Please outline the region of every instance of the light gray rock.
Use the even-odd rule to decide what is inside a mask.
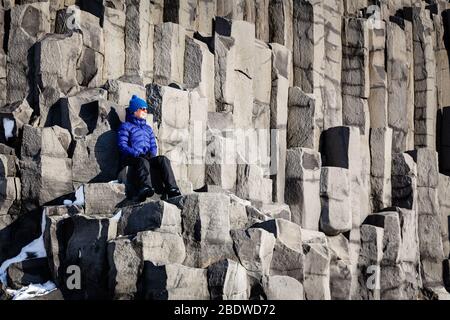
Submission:
[[[68,131],[57,126],[46,128],[35,128],[28,125],[24,125],[23,140],[21,154],[22,159],[35,159],[41,156],[48,156],[58,158],[67,158],[68,156],[67,151],[71,141],[70,135]]]
[[[266,276],[263,278],[263,282],[262,286],[265,294],[268,300],[304,300],[304,296],[303,287],[301,283],[293,278],[286,276],[282,276],[277,275],[273,276]]]
[[[118,235],[132,235],[143,231],[154,230],[166,231],[172,233],[176,233],[181,234],[181,221],[180,210],[175,205],[161,201],[155,201],[128,207],[121,208],[122,214],[118,223]]]
[[[320,228],[328,235],[335,235],[346,232],[351,230],[352,226],[352,217],[350,191],[349,171],[345,168],[329,167],[322,167],[320,181],[320,194],[322,207],[320,221]]]
[[[275,136],[271,138],[272,143],[271,158],[272,167],[271,174],[274,182],[273,193],[273,200],[279,202],[284,202],[285,195],[285,172],[286,164],[287,134],[288,108],[289,81],[288,79],[291,73],[289,67],[292,61],[291,52],[285,47],[276,43],[271,43],[272,55],[272,86],[270,98],[270,129],[276,129]]]
[[[255,77],[255,25],[249,22],[243,21],[233,20],[217,17],[215,21],[215,55],[217,55],[215,62],[216,73],[215,78],[215,90],[216,101],[219,101],[218,111],[223,111],[227,109],[228,104],[232,104],[233,122],[237,128],[247,129],[252,127],[253,104],[254,100],[253,85],[252,79]],[[232,92],[226,91],[231,87]],[[227,53],[232,48],[233,52]],[[224,68],[222,72],[217,70]],[[220,93],[223,89],[224,93]]]
[[[420,187],[437,188],[439,183],[439,174],[438,153],[432,149],[424,148],[420,148],[408,153],[412,156],[417,166],[417,186]]]
[[[269,105],[271,100],[271,91],[272,83],[271,84],[272,77],[272,52],[269,46],[262,41],[256,40],[255,43],[255,74],[253,78],[253,83],[254,99],[259,102],[265,105]]]
[[[235,258],[232,247],[233,243],[230,234],[230,216],[229,212],[230,198],[226,195],[222,193],[198,193],[175,198],[171,202],[176,204],[181,210],[183,237],[186,247],[186,258],[182,264],[194,267],[206,267],[210,264],[223,259],[231,258]]]
[[[158,140],[159,155],[164,155],[170,160],[177,182],[184,181],[188,181],[187,165],[189,157],[189,133],[190,109],[189,92],[167,86],[157,87],[162,101],[157,102],[153,102],[157,105],[155,113],[160,115],[153,121],[158,123],[152,127],[156,129]],[[204,108],[199,107],[201,112],[205,112]],[[204,115],[201,117],[204,119]]]
[[[450,178],[442,174],[439,174],[439,188],[438,186],[441,218],[441,233],[443,245],[444,253],[445,256],[449,256],[450,252],[450,248],[448,232],[449,232],[448,227],[448,218],[450,215]]]
[[[277,219],[273,220],[269,220],[255,225],[253,227],[261,228],[273,234],[276,238],[270,269],[270,275],[285,275],[294,278],[300,282],[303,282],[304,277],[303,270],[304,259],[302,245],[301,228],[296,224],[283,219]]]
[[[289,90],[287,131],[287,147],[290,148],[299,147],[310,148],[316,150],[318,150],[320,134],[320,128],[317,124],[316,117],[316,110],[319,106],[316,102],[315,96],[311,94],[307,94],[298,87],[291,87]]]
[[[247,300],[249,296],[249,287],[246,270],[242,265],[235,261],[228,259],[209,265],[207,270],[208,284],[209,291],[211,295],[211,300]]]
[[[103,79],[105,83],[108,80],[117,79],[125,74],[125,63],[126,55],[122,54],[125,52],[125,36],[126,12],[122,10],[105,6],[103,25],[103,29],[105,48],[105,55],[103,71]]]
[[[435,42],[433,39],[435,35],[433,24],[429,15],[427,15],[425,8],[415,7],[412,9],[413,49],[414,66],[415,64],[414,73],[414,144],[416,148],[425,147],[435,149],[435,145],[437,104],[436,83],[436,62],[434,50]]]
[[[232,130],[234,127],[232,123],[232,118],[231,114],[215,112],[213,113],[208,113],[207,133],[206,168],[206,183],[219,186],[226,190],[232,190],[235,188],[237,176],[237,169],[236,148],[234,147],[235,141]]]
[[[237,164],[237,176],[236,195],[241,198],[246,199],[260,203],[271,203],[272,193],[272,182],[270,179],[264,178],[263,169],[257,165],[247,164]]]
[[[39,42],[36,48],[37,59],[36,80],[39,85],[41,92],[50,87],[56,89],[64,94],[72,94],[81,90],[77,75],[77,66],[83,52],[83,36],[79,33],[73,33],[70,35],[58,35],[60,34],[47,35]]]
[[[192,184],[193,189],[197,190],[205,186],[206,162],[206,146],[205,142],[208,114],[208,99],[203,97],[197,91],[189,92],[189,108],[190,112],[189,117],[189,137],[187,155],[188,159],[187,170],[187,175],[188,179]]]
[[[113,298],[117,300],[129,300],[136,297],[138,290],[138,280],[143,268],[142,256],[140,251],[133,241],[126,237],[120,237],[108,242],[107,252],[109,268],[108,279],[108,287]]]
[[[180,234],[168,232],[164,230],[157,230],[155,231],[147,231],[139,232],[134,240],[142,250],[142,257],[143,261],[148,261],[157,266],[165,265],[175,263],[181,264],[184,261],[186,254],[185,246],[182,238]]]
[[[75,147],[73,153],[73,176],[74,184],[78,184],[92,182],[108,182],[117,179],[117,173],[119,170],[119,153],[117,145],[117,137],[118,121],[117,106],[107,101],[98,100],[98,102],[88,103],[81,106],[82,121],[78,121],[78,127],[81,129],[79,133],[87,129],[90,134],[75,140]]]
[[[255,26],[256,38],[263,41],[267,43],[270,41],[269,20],[269,6],[270,0],[255,0]]]
[[[323,86],[322,90],[323,96],[324,129],[342,125],[342,103],[341,84],[342,62],[342,12],[343,10],[341,1],[337,0],[333,0],[328,4],[322,4],[323,9],[324,37],[324,48],[323,79]]]
[[[416,209],[417,195],[417,167],[411,156],[405,153],[400,154],[393,154],[392,159],[392,175],[391,179],[392,187],[392,205],[408,209]]]
[[[331,300],[330,285],[330,253],[327,245],[315,242],[303,243],[304,261],[304,277],[303,286],[306,300]]]
[[[150,264],[144,265],[143,278],[144,298],[150,300],[210,300],[210,294],[208,290],[208,286],[207,269],[202,269],[192,268],[178,264],[170,264],[163,266],[154,266]]]
[[[330,264],[330,292],[332,300],[351,300],[351,285],[353,276],[351,268],[351,264],[349,248],[349,241],[342,234],[340,235],[331,237],[327,237],[331,257]]]
[[[6,81],[7,95],[7,101],[10,103],[22,100],[30,94],[32,89],[27,80],[28,73],[32,71],[28,64],[28,54],[35,42],[41,39],[45,34],[50,32],[50,17],[49,2],[30,3],[30,4],[19,5],[11,7],[10,18],[10,36],[8,40],[8,57],[7,72],[8,76]]]
[[[21,192],[24,200],[29,203],[33,203],[40,206],[59,197],[70,194],[74,191],[72,180],[72,159],[60,158],[42,155],[39,162],[35,162],[28,160],[23,160],[19,163],[22,171],[21,184]]]
[[[343,22],[343,33],[342,31],[343,42],[342,51],[343,49],[342,74],[342,89],[343,95],[347,95],[355,97],[368,98],[370,89],[369,82],[369,70],[368,66],[369,60],[369,46],[368,27],[367,20],[356,18],[346,18]]]
[[[4,143],[11,139],[13,140],[18,138],[22,129],[25,124],[29,124],[33,111],[26,99],[18,102],[7,105],[1,108],[0,115],[0,129],[1,133],[0,140]]]
[[[184,28],[190,33],[197,31],[197,19],[199,16],[197,12],[198,8],[198,1],[194,0],[189,0],[185,1],[181,0],[177,0],[173,1],[166,1],[164,4],[164,10],[163,17],[165,22],[170,22],[181,25]]]
[[[409,85],[414,77],[414,71],[410,72],[413,62],[412,52],[407,51],[410,45],[412,48],[412,38],[410,43],[408,32],[412,32],[412,25],[405,20],[405,26],[409,26],[411,29],[405,28],[404,30],[399,24],[389,21],[386,24],[386,61],[388,97],[388,124],[393,130],[393,144],[392,149],[394,153],[404,152],[413,148],[414,144],[414,113],[411,103],[414,103],[414,88]]]
[[[151,24],[151,20],[149,19],[151,7],[151,0],[145,0],[140,1],[132,0],[126,0],[126,7],[125,34],[125,71],[127,75],[137,75],[143,78],[145,83],[152,81],[153,77],[154,47],[153,48],[154,38],[154,25]]]
[[[199,0],[197,3],[196,20],[198,24],[198,32],[208,36],[212,35],[213,29],[213,20],[216,15],[217,9],[217,1]]]
[[[285,0],[278,0],[274,1],[270,1],[268,11],[269,9],[269,36],[270,42],[278,43],[285,46],[292,51],[293,47],[293,21],[291,18],[293,15],[293,6],[292,2]]]
[[[389,207],[391,204],[391,191],[392,187],[391,182],[391,169],[392,161],[391,163],[392,153],[392,128],[372,128],[370,136],[371,170],[371,185],[372,211],[377,211],[383,208]]]
[[[234,243],[234,249],[236,252],[240,262],[251,276],[257,279],[261,279],[263,275],[269,275],[270,268],[275,242],[275,237],[270,233],[262,229],[254,228],[246,230],[234,230],[230,232]]]
[[[248,223],[247,210],[247,206],[251,206],[251,201],[241,199],[233,194],[230,194],[230,205],[229,209],[230,221],[230,230],[239,229],[244,229]]]
[[[387,87],[388,83],[387,71],[385,67],[389,64],[387,62],[386,64],[387,50],[386,46],[387,22],[382,21],[378,21],[377,25],[373,28],[369,28],[369,68],[370,94],[368,100],[370,115],[371,128],[384,128],[388,127],[388,92],[389,88]]]
[[[358,277],[359,285],[358,298],[364,300],[380,300],[380,265],[383,255],[383,235],[384,229],[370,225],[361,225],[361,249],[360,249],[358,265],[359,273]]]
[[[106,83],[106,88],[108,92],[108,99],[117,104],[123,107],[128,106],[130,100],[132,95],[136,95],[142,99],[145,99],[146,95],[146,89],[141,85],[125,81],[128,79],[123,79],[121,80],[111,80]]]
[[[15,208],[21,199],[21,180],[17,177],[0,177],[0,217],[7,214],[12,212],[10,211]]]
[[[186,37],[184,65],[184,83],[188,89],[194,89],[203,97],[207,98],[208,104],[207,110],[213,113],[216,109],[215,105],[214,86],[214,54],[210,52],[208,46],[204,43],[198,40],[193,39],[189,37]]]
[[[286,161],[286,190],[290,190],[285,195],[285,201],[290,207],[292,215],[292,221],[298,224],[303,228],[314,230],[318,230],[319,224],[321,206],[320,201],[320,181],[321,157],[319,153],[309,149],[303,148],[296,148],[292,149],[288,149]]]
[[[125,190],[125,184],[107,183],[89,183],[83,185],[84,192],[85,206],[85,215],[96,215],[113,216],[115,211],[117,207],[120,203],[126,199]]]
[[[274,203],[272,204],[263,204],[261,208],[261,211],[266,215],[271,217],[275,219],[284,219],[290,221],[291,221],[291,211],[288,205],[286,204]]]
[[[186,30],[181,25],[168,22],[155,26],[154,35],[154,81],[161,85],[167,85],[172,82],[183,83],[184,75],[184,67],[185,45]]]
[[[293,2],[293,62],[294,70],[293,85],[300,88],[304,92],[310,94],[314,94],[315,102],[316,103],[312,115],[315,124],[320,132],[323,127],[323,110],[322,89],[324,82],[323,74],[324,72],[325,39],[324,28],[324,15],[322,2],[318,1],[310,1],[306,0]],[[308,147],[313,148],[312,146],[305,145],[302,147]],[[315,135],[313,139],[318,139]]]

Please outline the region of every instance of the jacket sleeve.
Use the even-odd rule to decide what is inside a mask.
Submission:
[[[156,156],[157,156],[158,150],[158,149],[155,136],[152,128],[150,126],[150,152],[153,157]]]
[[[118,147],[120,152],[124,155],[135,157],[139,155],[137,150],[133,149],[134,148],[129,147],[128,142],[129,144],[130,134],[129,129],[127,128],[125,124],[121,124],[121,125],[118,132]]]

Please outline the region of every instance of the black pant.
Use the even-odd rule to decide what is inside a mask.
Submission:
[[[157,156],[152,158],[149,156],[141,156],[136,158],[132,157],[127,157],[124,164],[132,167],[134,184],[139,188],[146,186],[154,188],[158,194],[166,190],[173,188],[178,188],[170,161],[166,156]]]

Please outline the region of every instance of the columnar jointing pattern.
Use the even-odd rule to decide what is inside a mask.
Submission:
[[[65,299],[449,299],[450,277],[448,217],[450,213],[450,81],[449,31],[450,4],[443,0],[368,1],[364,0],[81,0],[29,1],[0,1],[0,280],[0,300],[5,294],[3,289],[53,281]],[[125,109],[132,94],[145,98],[152,109],[147,121],[157,135],[159,152],[171,160],[183,196],[164,201],[160,193],[140,204],[131,201],[133,172],[121,166],[115,139],[120,122],[125,120]],[[22,262],[9,263],[27,245],[36,239],[43,247]],[[75,265],[81,269],[80,288],[68,289],[68,267]],[[156,191],[161,191],[161,182],[155,177]]]

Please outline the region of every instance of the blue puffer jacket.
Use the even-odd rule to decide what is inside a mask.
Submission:
[[[118,132],[118,146],[122,156],[127,156],[136,157],[150,153],[153,157],[157,155],[157,146],[154,134],[152,128],[148,125],[146,123],[145,119],[139,119],[133,114],[128,113],[127,111],[126,122],[122,123]]]

